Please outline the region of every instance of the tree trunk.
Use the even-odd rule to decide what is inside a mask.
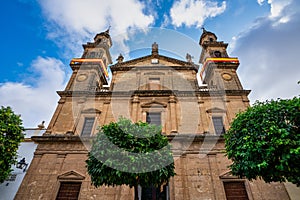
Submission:
[[[139,200],[138,195],[138,185],[135,185],[134,188],[134,200]]]

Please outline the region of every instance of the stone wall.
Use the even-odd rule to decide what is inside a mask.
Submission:
[[[213,200],[222,199],[226,199],[223,185],[223,181],[241,181],[245,182],[246,187],[249,199],[261,200],[268,199],[277,199],[284,200],[289,198],[283,184],[279,183],[275,183],[267,184],[260,180],[252,181],[245,180],[231,175],[227,166],[231,163],[224,154],[224,140],[220,138],[200,136],[190,136],[193,140],[186,140],[180,137],[175,135],[168,136],[173,147],[176,176],[172,178],[169,183],[169,192],[171,200],[200,200],[209,199]],[[15,198],[20,200],[27,199],[35,200],[42,199],[55,199],[61,182],[66,181],[70,181],[81,182],[81,186],[79,198],[81,200],[93,199],[132,200],[134,194],[133,190],[126,186],[116,187],[107,187],[105,186],[97,188],[91,185],[90,178],[86,170],[85,160],[87,159],[88,143],[82,142],[79,137],[75,136],[50,135],[48,136],[33,137],[33,140],[39,144],[25,178]]]

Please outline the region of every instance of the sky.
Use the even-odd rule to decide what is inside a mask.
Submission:
[[[80,57],[83,51],[82,44],[93,41],[95,35],[110,28],[110,32],[113,42],[111,52],[114,64],[119,54],[123,54],[126,60],[150,54],[152,43],[158,42],[160,54],[170,56],[184,60],[187,52],[192,55],[194,63],[198,64],[201,48],[198,43],[202,32],[202,27],[216,34],[219,40],[228,43],[228,52],[231,57],[238,57],[240,61],[238,73],[244,88],[252,90],[249,96],[251,102],[282,98],[291,98],[300,94],[300,87],[297,83],[300,79],[299,53],[300,41],[300,1],[296,0],[155,0],[151,1],[131,0],[20,0],[8,0],[2,2],[0,40],[1,44],[0,105],[13,107],[14,112],[21,115],[25,127],[35,127],[43,121],[48,124],[55,110],[59,97],[56,92],[64,89],[72,72],[69,66],[70,60],[75,57]]]

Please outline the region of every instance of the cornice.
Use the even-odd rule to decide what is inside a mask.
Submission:
[[[61,97],[81,97],[98,96],[111,96],[112,92],[110,91],[104,91],[106,92],[100,91],[102,92],[94,91],[73,91],[69,90],[67,91],[57,91],[57,94]]]
[[[167,96],[174,95],[183,97],[186,96],[211,96],[224,95],[224,94],[228,96],[239,96],[244,95],[248,96],[251,91],[252,90],[230,90],[216,89],[202,88],[198,90],[187,91],[169,90],[143,90],[121,91],[104,91],[106,92],[100,91],[57,91],[60,97],[88,97],[103,96],[108,97],[106,96],[112,97],[110,96],[116,97],[121,96],[119,97],[126,96],[131,96],[135,95],[147,97],[156,96]]]
[[[95,138],[95,136],[89,137],[81,137],[77,135],[59,134],[45,134],[42,136],[33,136],[31,137],[34,142],[41,143],[63,142],[67,143],[74,142],[81,142],[79,143],[85,142],[89,142]],[[170,141],[175,141],[173,140],[180,141],[193,140],[194,142],[203,141],[204,139],[208,141],[217,141],[215,140],[222,142],[225,140],[223,136],[223,135],[201,134],[194,134],[196,133],[186,134],[187,133],[181,134],[180,133],[176,134],[165,135],[168,139]]]
[[[116,71],[128,71],[133,69],[136,70],[141,69],[148,70],[146,69],[157,70],[167,70],[171,68],[175,70],[195,70],[193,71],[198,72],[199,66],[192,65],[190,66],[168,66],[158,65],[156,66],[123,66],[111,68],[112,73],[113,72]]]
[[[196,91],[197,95],[202,96],[225,96],[223,95],[230,96],[241,96],[243,95],[248,96],[251,91],[252,90],[229,90],[215,89],[209,90],[210,89],[206,90],[201,90],[197,92]]]
[[[203,42],[202,46],[203,48],[212,47],[223,47],[227,48],[228,47],[228,43],[224,43],[223,41],[218,42],[220,41],[210,42],[207,41]]]
[[[79,136],[64,134],[45,134],[42,136],[32,136],[31,138],[34,142],[39,143],[57,142],[68,142],[66,143],[73,142],[82,142],[82,140]]]
[[[211,141],[216,142],[214,141],[220,142],[224,142],[225,140],[224,136],[222,135],[204,134],[205,133],[199,134],[192,134],[194,133],[188,134],[183,134],[177,133],[179,134],[174,134],[166,135],[169,141],[190,141],[192,140],[194,142],[203,142],[204,140],[207,141]]]

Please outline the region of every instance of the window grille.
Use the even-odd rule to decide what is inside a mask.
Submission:
[[[81,182],[61,182],[59,190],[57,195],[56,200],[77,200],[78,198],[81,186]]]
[[[223,118],[221,117],[212,117],[213,125],[214,125],[215,133],[216,135],[220,135],[225,133],[225,129],[223,123]]]
[[[82,131],[81,136],[90,136],[92,132],[93,127],[95,119],[94,117],[92,118],[85,118],[85,119]]]
[[[242,181],[232,181],[226,182],[228,181],[224,182],[223,182],[226,195],[227,200],[248,200],[248,197],[245,185],[246,184]]]
[[[149,112],[147,113],[146,122],[150,124],[161,125],[161,113],[159,112]]]

